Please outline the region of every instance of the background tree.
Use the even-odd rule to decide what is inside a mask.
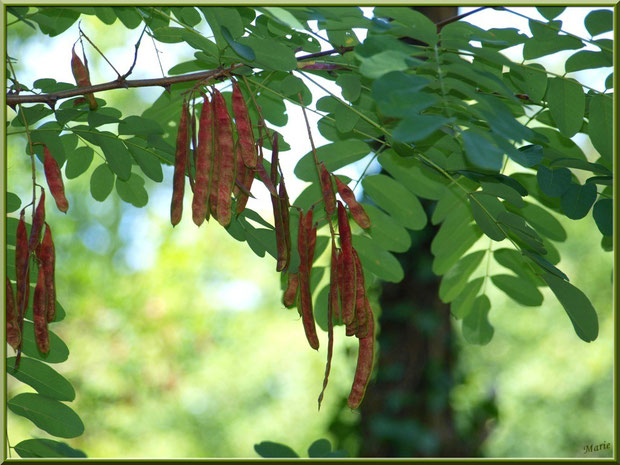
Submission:
[[[7,103],[20,111],[12,124],[23,127],[29,142],[25,152],[32,156],[33,178],[37,171],[34,155],[42,157],[44,143],[69,178],[89,174],[92,196],[102,202],[114,188],[121,199],[138,207],[146,205],[148,197],[143,175],[158,183],[163,180],[161,162],[172,164],[182,101],[220,80],[225,99],[231,98],[226,86],[232,73],[238,76],[254,123],[264,117],[271,129],[287,122],[284,100],[307,106],[313,98],[308,88],[318,77],[333,81],[342,88],[343,100],[330,93],[310,109],[324,115],[315,128],[331,143],[300,159],[294,175],[312,184],[291,203],[303,211],[315,204],[322,211],[319,181],[314,160],[320,159],[331,173],[371,153],[388,175],[365,171],[355,184],[363,186],[372,225],[368,233],[354,228],[353,243],[360,256],[370,289],[376,279],[400,282],[406,274],[391,253],[411,249],[407,230],[423,230],[429,216],[434,224],[442,224],[431,243],[432,271],[443,276],[437,294],[463,322],[464,337],[477,344],[488,343],[494,331],[486,319],[490,306],[486,292],[491,283],[521,304],[538,306],[543,300],[538,288],[548,285],[564,306],[577,335],[589,343],[598,336],[598,319],[590,302],[555,265],[560,261],[550,240],[561,241],[565,234],[549,210],[575,220],[587,216],[594,203],[593,215],[608,247],[611,235],[611,94],[589,90],[587,94],[576,80],[549,73],[537,65],[513,63],[497,51],[523,42],[528,60],[562,49],[580,50],[587,41],[598,51],[579,50],[567,61],[566,72],[609,64],[610,43],[604,39],[580,39],[563,33],[555,18],[562,9],[541,9],[548,22],[531,21],[532,39],[510,29],[485,31],[458,21],[444,23],[438,36],[437,27],[424,16],[407,9],[377,8],[372,22],[356,8],[258,9],[236,8],[50,8],[12,10],[18,21],[36,23],[46,35],[58,35],[83,15],[95,15],[108,25],[119,19],[129,29],[144,25],[144,33],[164,43],[184,43],[196,49],[196,59],[173,67],[167,77],[148,80],[129,80],[133,67],[113,81],[85,89],[43,78],[26,87],[12,70]],[[278,255],[275,230],[249,208],[226,228],[235,239],[246,242],[257,255]],[[102,100],[98,91],[157,85],[167,89],[143,114],[126,116]],[[327,327],[327,288],[317,265],[312,281],[317,324]],[[602,158],[591,162],[569,138],[577,132],[588,134]],[[585,22],[593,37],[612,28],[608,14],[598,12]],[[333,48],[324,52],[307,22],[317,20]],[[215,41],[208,40],[195,29],[204,18],[213,32]],[[326,229],[320,229],[315,258],[328,247]],[[513,273],[488,274],[491,257]],[[254,136],[269,151],[271,138],[263,137],[264,125],[257,125]],[[53,344],[49,356],[41,356],[34,346],[28,355],[49,361],[57,345]],[[353,28],[365,28],[368,36],[359,44]],[[79,100],[86,91],[95,92],[96,102]],[[25,202],[9,194],[14,212]],[[49,404],[49,395],[39,392],[36,402]],[[290,273],[296,271],[296,250],[293,246]],[[96,153],[104,161],[92,169],[90,164]],[[403,35],[428,45],[403,42]],[[280,151],[287,152],[286,138],[280,138]],[[585,182],[574,173],[593,173]],[[8,403],[15,413],[22,414],[15,401]],[[326,217],[317,217],[319,229],[326,225]],[[257,179],[269,186],[269,180],[257,173]],[[426,212],[418,198],[429,200]],[[16,220],[7,222],[9,232],[14,229]],[[530,122],[546,125],[529,129]],[[192,112],[200,109],[198,98]],[[194,169],[190,160],[190,180]]]

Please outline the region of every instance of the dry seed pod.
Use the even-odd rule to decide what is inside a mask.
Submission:
[[[302,315],[302,319],[306,336],[309,343],[313,349],[318,350],[319,345],[312,308],[312,302],[310,286],[310,267],[308,261],[308,253],[307,230],[305,226],[308,223],[312,224],[312,210],[311,208],[305,216],[300,212],[300,217],[298,241],[298,247],[300,259],[299,274],[300,301],[299,306]]]
[[[40,352],[45,353],[49,352],[49,336],[47,326],[47,320],[45,300],[45,273],[43,267],[39,267],[37,283],[35,288],[33,302],[33,319],[36,344]]]
[[[353,192],[347,185],[343,183],[335,176],[338,192],[347,205],[353,218],[362,228],[367,229],[371,227],[370,219],[360,203],[357,201]]]
[[[364,330],[359,328],[365,328],[366,320],[365,301],[366,297],[365,288],[365,282],[361,262],[355,249],[353,247],[353,254],[356,276],[356,294],[355,315],[358,326],[358,331],[362,331]]]
[[[29,285],[29,258],[27,230],[25,224],[25,214],[23,209],[20,214],[20,219],[17,226],[16,235],[15,265],[16,275],[16,303],[17,307],[19,324],[21,329],[23,317],[28,303],[30,286]]]
[[[355,281],[355,273],[351,232],[346,211],[342,203],[338,200],[338,220],[342,259],[342,273],[340,277],[343,321],[346,325],[350,325],[354,318],[356,286]]]
[[[213,98],[215,117],[215,123],[219,156],[218,186],[217,195],[217,217],[218,221],[222,226],[227,227],[230,223],[231,219],[232,191],[235,179],[236,156],[234,148],[232,125],[231,119],[223,97],[219,91],[215,89]]]
[[[72,49],[71,67],[72,71],[78,87],[87,87],[91,86],[88,68],[87,69],[87,64],[83,63],[75,52],[75,43]],[[84,98],[88,101],[89,107],[92,110],[97,110],[98,105],[93,94],[92,93],[84,94]]]
[[[238,84],[237,82],[233,80],[232,105],[237,130],[239,145],[239,152],[245,166],[252,168],[256,167],[258,157],[255,144],[249,112]]]
[[[35,212],[33,220],[28,244],[28,248],[29,252],[33,252],[40,241],[40,238],[43,225],[45,221],[45,192],[42,188],[40,198],[37,206]]]
[[[340,254],[339,250],[334,248],[332,251],[332,256],[330,268],[330,303],[334,311],[334,318],[338,321],[340,321],[342,317],[341,306],[341,301],[339,295],[340,290],[339,283],[339,276]]]
[[[299,283],[299,273],[288,273],[288,280],[287,287],[283,295],[283,303],[285,307],[289,308],[295,305],[297,299]]]
[[[19,346],[21,341],[21,333],[18,321],[14,295],[12,285],[8,277],[6,277],[6,331],[7,343],[16,350]]]
[[[282,221],[284,232],[284,236],[286,247],[286,264],[284,269],[287,270],[290,263],[291,255],[291,250],[292,242],[291,244],[290,225],[290,205],[288,195],[285,186],[283,177],[281,177],[278,192],[280,204],[280,208],[282,217]]]
[[[56,311],[55,268],[55,250],[51,230],[48,223],[46,223],[46,227],[42,242],[37,252],[40,263],[40,267],[44,268],[45,276],[45,307],[46,309],[47,321],[50,322],[55,318]]]
[[[58,209],[62,212],[66,212],[69,207],[68,202],[65,196],[63,180],[58,164],[46,146],[44,146],[44,171],[49,189],[56,203]]]
[[[368,331],[367,336],[359,339],[359,344],[357,366],[351,391],[348,397],[348,406],[352,409],[358,408],[362,401],[372,372],[374,357],[374,346],[375,342],[374,331],[374,317],[369,304],[367,308],[368,313],[367,318]]]
[[[331,368],[331,364],[333,353],[333,324],[334,312],[338,304],[337,291],[337,273],[336,269],[337,265],[337,252],[335,242],[332,236],[331,246],[332,244],[330,275],[330,285],[328,297],[328,310],[327,314],[328,332],[328,342],[327,359],[325,372],[322,390],[318,398],[318,409],[320,410],[321,403],[326,389]]]
[[[201,225],[205,219],[208,219],[209,213],[208,205],[211,173],[213,168],[213,156],[214,152],[213,141],[213,127],[214,123],[213,110],[213,105],[209,102],[208,97],[204,94],[203,104],[199,120],[198,144],[197,145],[195,165],[196,169],[194,191],[194,195],[192,203],[192,214],[193,220],[197,226]]]
[[[173,191],[171,205],[171,222],[174,227],[179,223],[182,217],[184,189],[185,185],[185,175],[187,163],[188,141],[188,105],[185,100],[182,107],[176,143],[175,162],[173,178]]]
[[[326,211],[329,216],[333,215],[335,211],[336,207],[336,201],[334,193],[330,174],[329,174],[322,161],[320,164],[320,177],[322,193]]]

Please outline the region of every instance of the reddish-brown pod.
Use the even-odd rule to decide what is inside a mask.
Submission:
[[[188,103],[184,101],[182,107],[177,135],[175,157],[175,161],[173,177],[173,188],[171,204],[171,223],[174,227],[179,223],[182,217],[185,182],[185,175],[187,163],[188,141]]]
[[[237,196],[236,208],[235,209],[236,214],[242,213],[246,206],[249,199],[249,194],[251,190],[254,179],[254,168],[249,168],[245,166],[241,157],[237,155],[237,181],[243,188],[237,187],[236,188],[233,193]]]
[[[18,321],[17,313],[15,305],[15,298],[12,285],[8,277],[6,277],[6,331],[7,343],[16,350],[19,346],[21,341],[21,333]]]
[[[353,247],[353,254],[356,276],[356,294],[355,315],[358,325],[358,333],[365,331],[366,318],[365,303],[366,296],[365,289],[365,281],[363,273],[362,265],[356,250]]]
[[[284,233],[284,238],[286,246],[286,264],[284,269],[288,269],[291,257],[291,245],[292,247],[290,231],[290,204],[283,177],[281,177],[278,192],[280,204],[280,209],[282,217],[282,222]]]
[[[224,99],[220,92],[215,89],[213,99],[215,118],[215,123],[219,156],[219,162],[217,202],[217,219],[220,224],[225,227],[229,225],[231,220],[232,191],[235,179],[235,173],[236,163],[232,127],[232,122]]]
[[[45,192],[42,188],[40,199],[35,211],[29,238],[28,247],[29,252],[33,252],[40,241],[42,228],[45,221]]]
[[[332,251],[330,270],[330,302],[334,311],[334,318],[338,321],[342,320],[340,293],[339,275],[340,257],[341,255],[338,249],[334,248]]]
[[[75,51],[75,44],[72,49],[71,68],[78,87],[87,87],[91,86],[88,68],[87,69],[87,64],[83,63],[81,59],[78,56]],[[93,94],[92,93],[88,93],[83,95],[88,102],[90,110],[97,110],[98,105]]]
[[[285,307],[289,308],[294,306],[296,302],[297,298],[299,283],[299,273],[288,273],[288,278],[287,287],[283,295],[283,303]]]
[[[335,176],[338,192],[347,205],[353,218],[361,228],[367,229],[371,227],[370,219],[360,203],[357,201],[353,192],[347,185],[343,183]]]
[[[29,295],[29,261],[28,240],[25,222],[25,214],[22,209],[16,232],[15,268],[16,272],[16,302],[18,315],[18,319],[21,328],[23,318],[28,301]]]
[[[368,331],[366,337],[360,338],[359,343],[357,366],[351,391],[348,397],[348,406],[352,409],[358,408],[362,401],[372,372],[374,357],[374,346],[375,342],[374,329],[374,317],[369,304],[367,302],[367,321]]]
[[[332,245],[331,255],[330,284],[328,296],[328,310],[327,314],[328,334],[328,343],[327,358],[323,384],[322,390],[318,398],[318,409],[320,410],[321,403],[327,386],[330,372],[333,353],[333,325],[334,313],[337,309],[338,303],[337,276],[337,251],[334,238],[332,236],[331,247]]]
[[[346,325],[350,325],[354,319],[355,299],[356,290],[355,279],[355,273],[353,253],[352,238],[346,210],[342,203],[338,200],[338,221],[342,260],[340,282],[341,286],[341,293],[343,321]]]
[[[44,145],[44,171],[49,189],[56,203],[58,209],[62,212],[66,212],[69,207],[68,202],[65,195],[64,186],[61,173],[57,162],[50,152],[48,148]]]
[[[209,217],[209,210],[208,205],[211,173],[213,165],[213,156],[214,152],[213,143],[213,126],[214,122],[213,111],[213,105],[209,102],[208,97],[204,94],[203,104],[199,120],[198,140],[196,153],[194,195],[192,203],[192,214],[193,220],[198,227]]]
[[[237,82],[233,80],[232,105],[237,131],[239,147],[239,153],[245,165],[250,168],[254,168],[257,163],[257,154],[251,122],[247,106]]]
[[[335,212],[336,206],[336,201],[330,174],[329,174],[322,161],[320,164],[320,180],[323,198],[326,212],[330,217]]]
[[[33,317],[35,340],[38,348],[40,352],[45,353],[49,352],[49,337],[47,325],[47,319],[45,301],[45,273],[43,267],[39,267],[37,283],[35,288],[33,300]]]
[[[310,285],[310,267],[308,263],[308,254],[307,229],[304,227],[308,217],[312,223],[312,209],[305,215],[300,211],[300,220],[298,234],[298,247],[300,259],[299,270],[299,286],[300,300],[299,307],[306,336],[309,343],[313,349],[318,350],[319,345],[313,313]]]
[[[49,226],[46,222],[46,227],[42,241],[37,253],[40,262],[40,266],[44,269],[45,275],[45,304],[47,319],[48,322],[52,322],[55,317],[56,294],[55,285],[55,249],[52,234]]]

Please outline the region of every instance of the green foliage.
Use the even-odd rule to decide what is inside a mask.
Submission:
[[[593,38],[612,29],[612,14],[606,10],[592,11],[584,21],[591,38],[581,38],[562,32],[562,7],[538,7],[545,21],[529,20],[530,36],[511,29],[482,30],[460,20],[438,29],[427,17],[406,7],[376,7],[371,21],[358,8],[288,7],[136,7],[37,7],[8,10],[21,22],[37,26],[42,34],[56,38],[84,15],[95,16],[105,27],[119,22],[128,29],[145,27],[154,42],[188,45],[194,54],[190,61],[179,61],[169,71],[170,76],[242,64],[228,73],[246,76],[248,87],[269,126],[285,126],[289,120],[286,103],[310,105],[314,95],[309,90],[317,77],[336,83],[344,98],[331,94],[317,100],[318,131],[331,142],[301,157],[293,170],[298,179],[311,183],[292,203],[296,207],[322,206],[315,156],[332,172],[364,159],[378,162],[384,173],[363,172],[358,182],[372,203],[365,206],[373,224],[368,231],[354,230],[353,241],[365,269],[374,278],[398,283],[405,274],[392,252],[404,252],[412,245],[408,231],[429,227],[423,202],[433,203],[431,223],[439,228],[431,244],[432,272],[443,276],[439,296],[462,322],[463,337],[474,344],[489,344],[495,331],[488,320],[493,308],[486,291],[490,284],[520,305],[538,307],[544,302],[541,288],[549,287],[567,313],[578,337],[589,343],[598,336],[598,315],[585,294],[570,283],[554,244],[568,239],[557,215],[578,221],[592,214],[607,250],[613,230],[612,169],[613,143],[613,95],[610,77],[604,93],[587,88],[575,78],[548,71],[537,59],[561,51],[572,51],[564,66],[566,73],[612,67],[611,41]],[[89,176],[91,197],[102,203],[112,194],[137,208],[148,206],[150,181],[163,182],[165,165],[173,164],[177,126],[182,100],[196,98],[210,85],[230,78],[227,74],[201,83],[174,81],[140,114],[125,114],[98,97],[99,109],[92,111],[72,97],[52,107],[39,103],[19,106],[10,126],[22,132],[25,117],[36,156],[41,160],[44,143],[70,180]],[[69,351],[60,338],[50,331],[52,349],[46,357],[38,352],[32,336],[32,322],[24,325],[24,369],[13,375],[39,392],[19,395],[9,401],[9,408],[54,435],[80,435],[80,419],[61,402],[70,400],[71,385],[46,364],[66,361]],[[247,210],[232,220],[226,231],[260,257],[276,256],[274,228],[255,211]],[[301,59],[296,52],[315,53],[321,49],[308,23],[316,20],[338,53]],[[24,454],[70,454],[61,443],[34,441],[20,446]],[[255,450],[264,457],[298,457],[292,449],[273,443],[260,443]],[[41,75],[31,86],[46,94],[76,87]],[[587,157],[571,137],[587,135],[600,158]],[[523,43],[523,63],[513,62],[499,51]],[[309,450],[310,456],[334,456],[330,445],[318,441]],[[7,195],[7,211],[14,214],[23,203],[15,194]],[[15,218],[8,218],[7,243],[14,244]],[[291,208],[291,235],[296,238],[298,212]],[[296,271],[300,260],[293,242],[290,271]],[[488,270],[491,257],[505,269],[494,275]],[[204,19],[214,37],[203,36],[197,29]],[[317,291],[324,268],[318,267],[312,282]],[[365,27],[367,34],[361,44],[353,30]],[[322,235],[317,246],[317,257],[328,246]],[[10,261],[6,274],[14,280],[15,269]],[[257,122],[258,110],[249,104],[253,121]],[[291,149],[281,136],[280,151]],[[50,413],[63,422],[45,420]],[[271,149],[270,141],[263,140],[264,149]],[[231,92],[222,92],[229,104]],[[585,42],[598,48],[585,50]],[[415,45],[400,38],[416,39]]]
[[[300,456],[291,448],[284,444],[268,441],[264,441],[255,445],[254,448],[256,452],[260,457],[267,458],[299,458]],[[341,450],[332,450],[332,446],[329,440],[325,439],[318,439],[310,445],[307,452],[309,458],[342,458],[347,456],[346,452]]]

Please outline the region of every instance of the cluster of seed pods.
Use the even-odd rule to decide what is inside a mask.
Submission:
[[[329,220],[336,214],[340,247],[336,245],[335,235],[332,235],[331,248],[330,280],[328,298],[328,339],[327,360],[323,388],[318,399],[319,409],[327,386],[333,352],[334,320],[345,324],[346,336],[356,336],[359,341],[357,366],[351,391],[348,398],[348,406],[354,410],[361,404],[369,381],[373,365],[375,336],[374,331],[374,316],[366,294],[364,276],[360,259],[352,243],[352,237],[347,210],[341,201],[336,200],[332,179],[335,180],[338,193],[347,206],[352,217],[363,229],[370,228],[370,219],[349,187],[327,171],[322,162],[318,166],[325,211]],[[298,243],[300,262],[298,273],[289,273],[288,284],[283,296],[283,304],[288,307],[296,305],[301,316],[307,339],[312,348],[318,349],[319,345],[313,313],[310,284],[310,274],[312,266],[316,241],[317,227],[313,222],[313,207],[306,212],[300,212]]]
[[[233,80],[232,104],[234,119],[234,125],[221,92],[214,88],[211,89],[211,100],[205,93],[198,123],[198,137],[193,149],[195,173],[190,182],[193,189],[192,208],[192,219],[198,227],[212,216],[225,228],[230,224],[232,216],[233,196],[236,200],[235,212],[239,215],[244,209],[250,195],[250,190],[259,164],[257,146],[255,142],[248,110],[238,83]],[[174,227],[179,223],[182,217],[185,177],[190,174],[190,159],[192,135],[196,129],[190,118],[189,104],[184,100],[177,135],[171,207],[171,222]]]
[[[16,368],[18,368],[23,340],[23,323],[29,301],[30,291],[29,277],[32,264],[37,264],[37,279],[32,302],[32,306],[35,341],[39,351],[44,354],[50,351],[48,323],[54,320],[56,313],[55,264],[55,249],[51,229],[45,218],[45,190],[41,187],[41,194],[35,209],[29,235],[25,220],[25,208],[21,210],[16,232],[15,265],[15,292],[13,292],[13,285],[7,276],[6,281],[6,320],[7,342],[17,351]],[[44,145],[44,170],[49,189],[60,211],[67,212],[68,203],[64,193],[64,187],[58,164]]]

